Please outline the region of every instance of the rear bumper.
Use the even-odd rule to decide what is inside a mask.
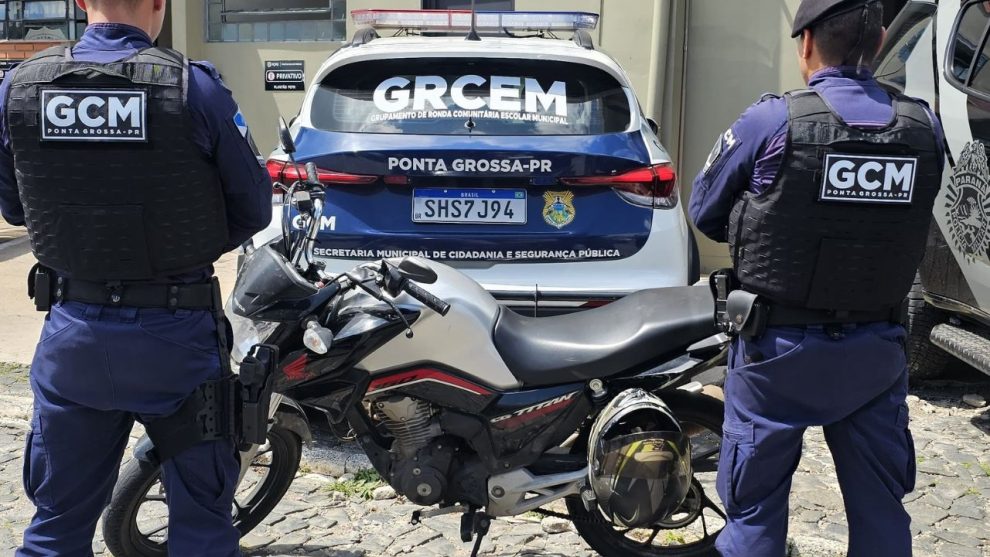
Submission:
[[[627,258],[614,260],[534,263],[443,261],[448,265],[464,273],[480,284],[500,302],[514,309],[541,314],[566,312],[608,303],[637,291],[652,288],[683,286],[693,283],[696,277],[689,281],[690,267],[689,229],[680,209],[654,211],[651,233],[642,249]],[[255,246],[263,245],[281,236],[281,210],[274,206],[272,224],[253,238]],[[317,258],[325,264],[327,273],[336,274],[348,271],[366,261],[347,259]]]

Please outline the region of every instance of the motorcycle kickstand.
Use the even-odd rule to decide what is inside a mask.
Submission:
[[[490,529],[492,518],[473,509],[461,516],[461,539],[465,542],[470,542],[474,537],[475,541],[471,555],[471,557],[477,557],[481,549],[482,544]]]

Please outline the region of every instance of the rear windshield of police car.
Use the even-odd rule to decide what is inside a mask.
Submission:
[[[317,128],[338,132],[439,135],[596,135],[626,131],[632,119],[626,91],[612,76],[601,70],[580,64],[555,61],[463,58],[400,58],[350,64],[330,73],[317,87],[311,109],[311,120]]]

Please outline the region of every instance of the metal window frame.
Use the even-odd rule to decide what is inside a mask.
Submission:
[[[259,17],[275,15],[296,15],[302,13],[326,13],[329,17],[323,21],[337,22],[342,21],[346,23],[346,15],[347,11],[345,5],[343,17],[339,19],[334,18],[335,14],[333,10],[333,0],[326,0],[328,6],[326,10],[305,9],[301,10],[284,9],[262,10],[254,10],[239,12],[224,12],[222,7],[224,0],[207,0],[203,3],[204,31],[204,41],[208,43],[240,43],[263,42],[288,43],[346,43],[346,29],[339,39],[323,40],[314,39],[290,40],[279,40],[273,41],[269,38],[265,41],[246,41],[239,38],[235,41],[214,40],[210,38],[210,29],[211,25],[210,10],[211,5],[221,4],[221,16],[225,13],[238,13],[246,15]],[[236,25],[262,23],[268,24],[273,23],[290,23],[295,20],[273,20],[269,21],[246,21],[233,23],[215,22],[222,27],[226,25]]]
[[[67,35],[66,39],[71,41],[80,39],[76,32],[76,24],[81,22],[86,23],[86,18],[81,19],[76,17],[75,4],[74,0],[64,0],[66,17],[62,18],[27,19],[23,17],[23,8],[21,19],[10,19],[10,15],[9,4],[11,0],[0,0],[5,6],[4,16],[0,21],[3,25],[3,35],[0,40],[25,41],[29,41],[30,39],[21,38],[13,39],[8,37],[11,27],[11,22],[20,23],[22,28],[29,24],[62,24],[67,26]],[[17,0],[23,4],[32,0]]]

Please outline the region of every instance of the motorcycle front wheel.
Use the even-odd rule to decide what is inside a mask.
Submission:
[[[596,551],[604,557],[719,557],[714,542],[725,525],[725,515],[715,490],[715,478],[721,444],[724,407],[722,401],[706,395],[683,393],[659,394],[668,405],[691,440],[694,477],[688,497],[677,512],[660,523],[647,528],[632,529],[615,526],[596,509],[587,510],[579,497],[571,497],[566,500],[568,512],[579,535]]]
[[[103,515],[103,536],[108,550],[117,557],[168,557],[168,511],[159,466],[134,458],[123,467],[109,504]],[[266,444],[260,447],[237,488],[232,513],[233,523],[242,536],[251,531],[273,510],[291,485],[300,462],[302,442],[295,433],[276,425],[269,431]]]

